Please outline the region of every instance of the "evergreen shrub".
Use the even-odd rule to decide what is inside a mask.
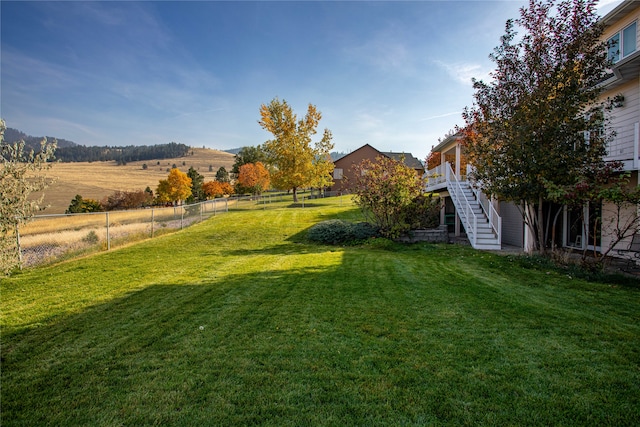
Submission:
[[[378,228],[366,222],[354,223],[338,219],[334,219],[321,222],[311,227],[308,231],[307,236],[309,240],[320,243],[327,244],[355,244],[379,235]]]

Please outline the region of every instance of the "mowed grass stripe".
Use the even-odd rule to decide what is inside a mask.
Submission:
[[[297,210],[241,211],[219,216],[175,234],[83,259],[25,272],[9,279],[2,279],[3,313],[1,323],[4,334],[11,334],[14,327],[39,325],[48,318],[79,310],[91,305],[152,285],[163,284],[196,283],[200,281],[221,280],[228,274],[241,274],[252,271],[262,271],[285,261],[288,255],[297,253],[298,246],[286,240],[315,222],[319,211],[308,209],[301,212]],[[283,217],[283,211],[290,214]]]
[[[2,283],[3,339],[3,425],[564,425],[631,425],[639,418],[640,302],[637,289],[571,279],[558,272],[523,268],[505,257],[450,245],[390,245],[386,243],[344,248],[312,245],[303,241],[301,233],[316,221],[333,217],[358,219],[358,211],[333,199],[302,209],[254,210],[221,216],[179,233],[106,254],[23,273]],[[25,297],[21,288],[28,287],[31,297]]]

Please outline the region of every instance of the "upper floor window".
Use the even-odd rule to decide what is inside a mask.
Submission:
[[[636,45],[637,41],[636,32],[636,21],[607,40],[608,48],[608,55],[610,60],[615,63],[636,51]]]
[[[339,180],[343,179],[343,169],[341,168],[334,168],[333,175],[333,179],[335,180]]]

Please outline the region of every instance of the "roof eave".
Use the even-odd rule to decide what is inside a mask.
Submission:
[[[640,6],[640,2],[636,0],[625,0],[612,10],[599,20],[607,27],[608,27],[614,24],[624,17],[630,12],[634,9]]]

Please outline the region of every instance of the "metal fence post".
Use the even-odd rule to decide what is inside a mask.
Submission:
[[[106,226],[107,244],[107,250],[110,250],[110,239],[109,220],[109,212],[106,212]]]
[[[20,239],[19,226],[18,222],[17,224],[16,222],[16,240],[18,255],[19,269],[22,270],[22,261],[23,263],[22,255]]]

